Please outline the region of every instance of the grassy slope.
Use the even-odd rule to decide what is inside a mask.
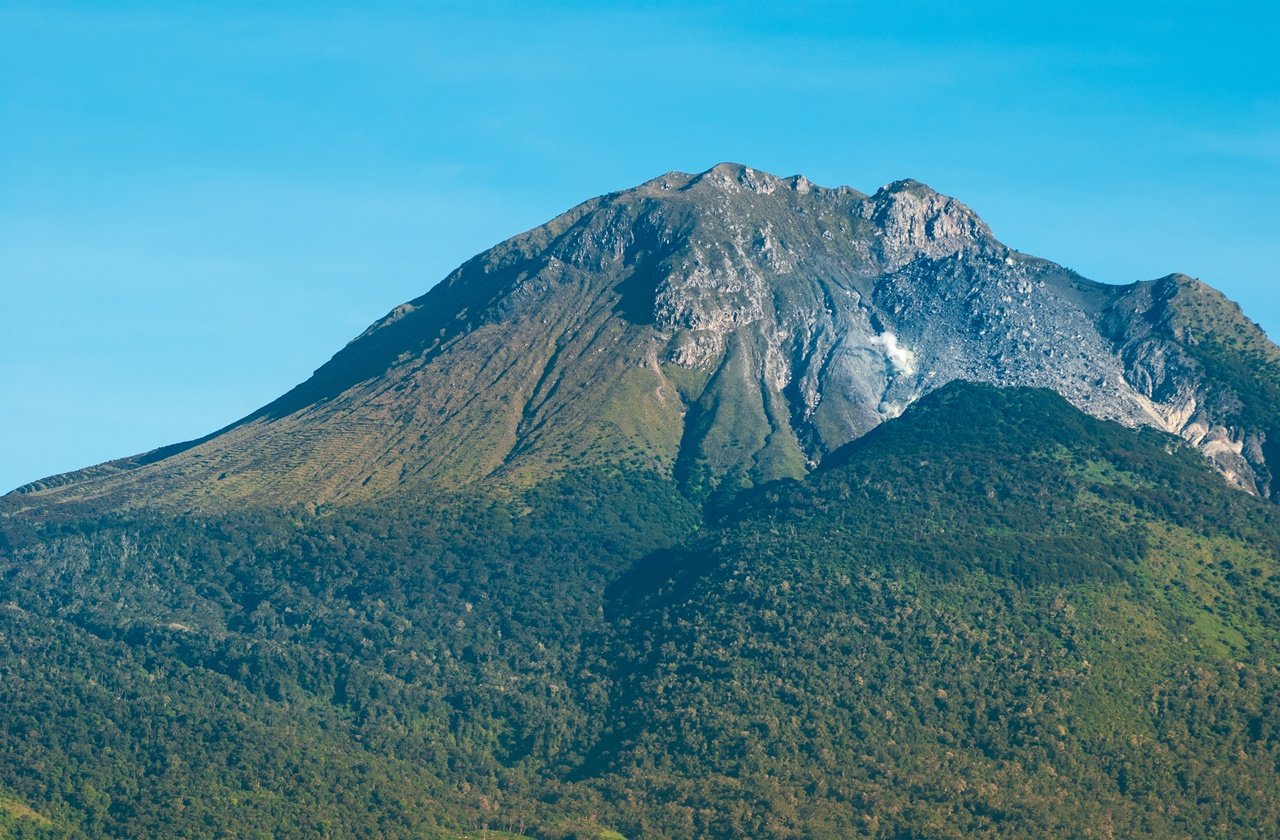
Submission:
[[[1280,498],[1280,437],[1280,348],[1267,339],[1259,326],[1248,319],[1239,308],[1214,289],[1196,281],[1181,283],[1170,304],[1173,323],[1179,325],[1177,336],[1185,350],[1202,364],[1208,374],[1234,392],[1239,401],[1239,407],[1234,418],[1245,427],[1261,430],[1267,439],[1263,446],[1263,454],[1271,468],[1271,490],[1273,497]]]

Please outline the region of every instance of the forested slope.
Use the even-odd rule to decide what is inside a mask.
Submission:
[[[1037,837],[1042,836],[1271,837],[1280,823],[1280,526],[1275,505],[1230,489],[1195,450],[1171,436],[1093,420],[1050,392],[954,383],[830,457],[814,474],[722,497],[704,514],[661,475],[586,469],[524,491],[436,494],[405,503],[177,517],[116,514],[57,524],[6,520],[0,577],[0,828],[17,836],[447,836],[498,828],[531,836],[702,836]]]

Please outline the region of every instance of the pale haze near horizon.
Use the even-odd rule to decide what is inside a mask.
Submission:
[[[723,159],[870,192],[890,180],[914,177],[971,205],[1011,247],[1064,264],[1097,281],[1125,283],[1184,271],[1221,289],[1274,337],[1279,335],[1280,183],[1280,15],[1267,4],[1112,3],[1041,9],[1018,3],[708,3],[691,12],[678,3],[186,4],[15,2],[0,13],[0,493],[30,480],[206,434],[248,413],[298,383],[376,317],[423,292],[471,255],[600,193],[630,186],[669,170],[700,171]]]

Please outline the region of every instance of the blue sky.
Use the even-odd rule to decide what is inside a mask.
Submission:
[[[723,159],[869,191],[893,179],[912,176],[967,202],[1011,245],[1113,283],[1184,271],[1220,287],[1274,336],[1280,335],[1280,58],[1280,14],[1273,3],[1131,2],[1084,3],[904,2],[564,3],[0,2],[0,488],[203,434],[242,416],[300,381],[377,316],[424,291],[467,257],[596,194],[632,185],[669,170],[700,171]]]

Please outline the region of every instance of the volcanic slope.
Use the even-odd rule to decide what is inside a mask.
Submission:
[[[1235,305],[1201,282],[1179,275],[1119,287],[1094,283],[1050,262],[1008,249],[968,207],[915,181],[897,181],[869,196],[847,187],[824,189],[802,177],[780,178],[733,163],[695,175],[675,173],[585,203],[468,261],[421,298],[398,307],[351,342],[307,381],[257,412],[203,439],[31,483],[6,498],[7,510],[110,509],[128,506],[213,511],[235,507],[342,504],[431,488],[456,488],[480,480],[517,488],[588,465],[652,471],[674,478],[691,497],[807,473],[828,453],[896,415],[914,400],[954,379],[1050,388],[1093,416],[1166,430],[1192,441],[1231,483],[1258,495],[1273,493],[1280,436],[1280,352]]]

